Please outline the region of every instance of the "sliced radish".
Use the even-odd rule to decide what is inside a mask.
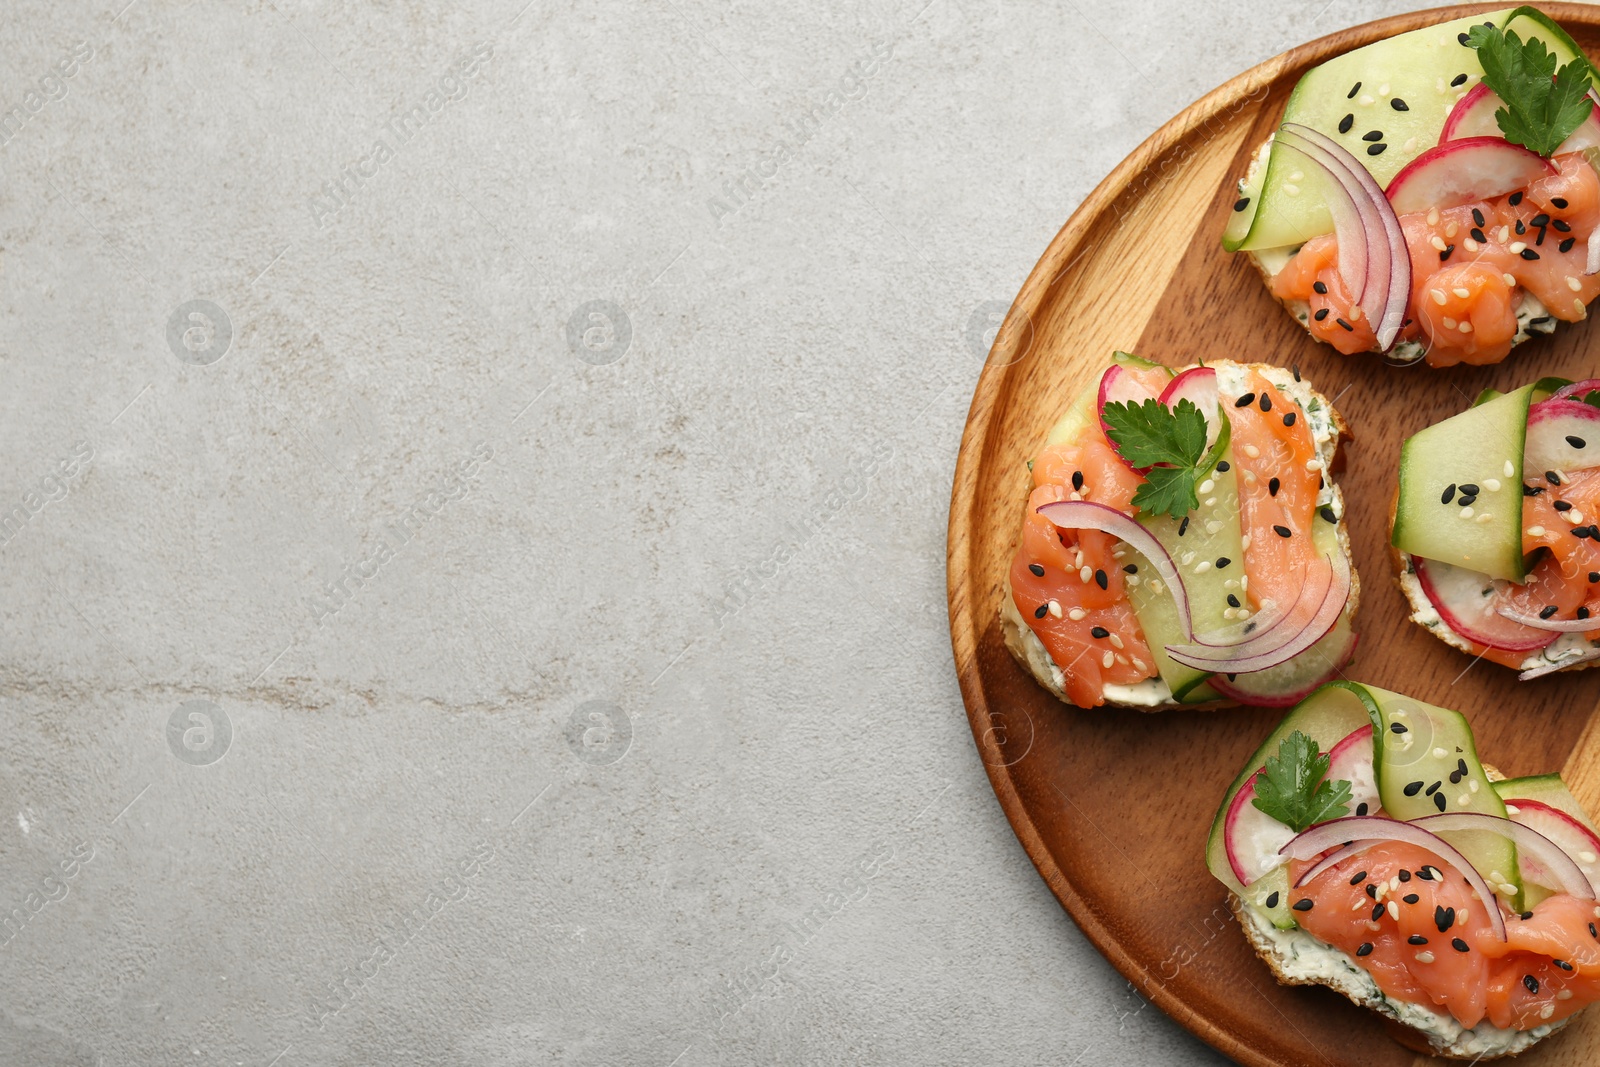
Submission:
[[[1505,618],[1497,612],[1502,588],[1508,584],[1468,569],[1441,562],[1412,556],[1412,564],[1423,591],[1446,625],[1457,634],[1480,645],[1510,651],[1530,651],[1548,646],[1556,638],[1553,633],[1533,629]]]
[[[1541,884],[1582,899],[1595,900],[1595,889],[1588,876],[1562,847],[1547,835],[1517,820],[1473,812],[1455,812],[1414,819],[1410,824],[1433,833],[1476,831],[1495,833],[1507,838],[1516,846],[1519,866],[1532,861],[1549,881]]]
[[[1573,398],[1581,401],[1584,397],[1592,393],[1600,393],[1600,379],[1592,378],[1571,383],[1557,390],[1546,399],[1552,400],[1556,399]]]
[[[1369,724],[1354,731],[1335,746],[1331,753],[1330,766],[1326,778],[1331,781],[1349,781],[1351,786],[1350,812],[1357,815],[1375,815],[1381,813],[1382,805],[1376,780],[1372,734],[1372,728]]]
[[[1552,398],[1530,406],[1524,456],[1524,480],[1539,477],[1546,471],[1571,471],[1600,466],[1600,409],[1569,397]]]
[[[1154,392],[1135,374],[1120,364],[1113,364],[1102,374],[1097,401],[1097,412],[1102,430],[1114,449],[1117,447],[1103,414],[1107,403],[1119,402],[1137,405],[1148,399],[1156,398],[1158,394]],[[1128,463],[1129,468],[1141,474],[1147,474],[1150,468],[1140,468]]]
[[[1480,82],[1465,94],[1454,106],[1448,116],[1440,135],[1440,143],[1472,137],[1491,137],[1504,139],[1494,113],[1504,105],[1500,97],[1485,84]]]
[[[1533,799],[1505,798],[1508,815],[1512,820],[1537,832],[1554,842],[1577,866],[1593,889],[1600,890],[1600,837],[1573,817],[1557,808]],[[1537,874],[1531,870],[1527,857],[1518,857],[1525,876],[1530,880],[1550,888],[1557,888],[1552,882],[1545,879],[1553,876],[1542,868]]]
[[[1288,662],[1262,671],[1231,675],[1215,674],[1207,682],[1217,691],[1244,704],[1263,707],[1287,707],[1297,703],[1322,684],[1333,679],[1352,658],[1358,638],[1352,630],[1348,616],[1344,616],[1322,640]]]
[[[1425,151],[1399,172],[1390,182],[1386,194],[1395,211],[1402,214],[1452,207],[1501,195],[1522,188],[1539,179],[1557,173],[1549,163],[1535,152],[1499,137],[1476,136],[1445,142]]]
[[[1175,409],[1180,400],[1188,399],[1197,407],[1206,420],[1207,428],[1206,454],[1210,452],[1218,438],[1221,426],[1218,391],[1215,369],[1207,367],[1195,367],[1176,376],[1166,387],[1158,398],[1159,402],[1169,408]]]

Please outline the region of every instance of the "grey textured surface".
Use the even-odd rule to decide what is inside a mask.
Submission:
[[[1190,99],[1282,48],[1399,5],[1249,0],[1233,5],[1026,5],[954,0],[847,0],[817,5],[492,0],[374,5],[10,0],[0,33],[0,352],[0,811],[0,1064],[269,1064],[1220,1063],[1133,993],[1059,909],[1012,836],[975,755],[950,663],[943,594],[944,530],[952,465],[992,309],[1007,304],[1054,232],[1103,173]]]

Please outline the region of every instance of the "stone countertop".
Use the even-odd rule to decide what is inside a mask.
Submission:
[[[115,1065],[956,1063],[1207,1064],[1223,1062],[1138,997],[1058,907],[1010,832],[975,754],[953,674],[944,611],[944,533],[953,459],[989,334],[1050,238],[1094,184],[1158,125],[1214,85],[1297,42],[1403,8],[1399,3],[1245,0],[1235,6],[848,0],[812,5],[467,0],[453,5],[15,1],[0,31],[0,728],[0,1063]]]

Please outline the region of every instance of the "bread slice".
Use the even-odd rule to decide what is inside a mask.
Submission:
[[[1359,604],[1359,579],[1355,572],[1343,496],[1334,476],[1343,469],[1343,444],[1351,438],[1349,427],[1328,398],[1297,377],[1292,370],[1262,363],[1237,363],[1239,367],[1257,371],[1281,391],[1295,399],[1305,410],[1315,398],[1327,413],[1329,434],[1318,445],[1320,459],[1328,476],[1318,506],[1331,505],[1338,517],[1337,542],[1352,566],[1352,584],[1344,617],[1353,618]],[[1007,576],[999,611],[1002,635],[1007,648],[1020,665],[1059,700],[1068,704],[1063,673],[1018,611]],[[1176,702],[1159,678],[1141,684],[1141,702],[1107,700],[1107,705],[1147,712],[1178,710],[1204,711],[1236,706],[1238,701],[1227,699],[1198,703]]]
[[[1525,288],[1519,294],[1516,314],[1518,329],[1512,340],[1513,349],[1537,334],[1548,335],[1555,331],[1557,320],[1552,317],[1539,299]],[[1301,247],[1297,245],[1278,249],[1247,250],[1243,253],[1256,268],[1271,292],[1270,282]],[[1423,360],[1428,350],[1418,341],[1399,341],[1387,352],[1375,346],[1370,351],[1394,363],[1408,365]],[[1309,332],[1311,309],[1307,301],[1278,298],[1274,293],[1274,298]],[[1253,157],[1245,177],[1237,184],[1242,192],[1265,160],[1269,141],[1263,143]],[[1327,343],[1313,334],[1313,339],[1321,343]]]
[[[1392,532],[1398,501],[1398,486],[1391,498],[1389,513],[1389,527],[1391,534],[1390,555],[1395,582],[1411,609],[1410,617],[1412,621],[1446,644],[1470,655],[1477,655],[1471,642],[1450,627],[1428,598],[1415,572],[1410,555],[1392,545]],[[1521,663],[1520,671],[1550,666],[1564,659],[1573,659],[1583,654],[1589,647],[1581,633],[1558,635],[1551,645],[1531,652]],[[1557,668],[1553,673],[1562,673],[1600,666],[1600,660],[1585,660]]]

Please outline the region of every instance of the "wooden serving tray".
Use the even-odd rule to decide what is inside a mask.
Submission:
[[[1402,1048],[1383,1019],[1322,988],[1280,988],[1246,944],[1203,860],[1209,824],[1226,786],[1284,712],[1264,708],[1149,715],[1116,709],[1080,710],[1059,704],[1015,664],[1003,645],[997,612],[1030,481],[1025,465],[1064,406],[1117,348],[1172,365],[1222,358],[1296,365],[1346,416],[1354,433],[1342,479],[1363,593],[1357,624],[1362,638],[1348,676],[1463,711],[1474,725],[1482,758],[1514,776],[1560,769],[1590,811],[1600,813],[1600,670],[1556,675],[1524,685],[1511,670],[1465,657],[1414,625],[1394,584],[1385,524],[1403,438],[1466,407],[1484,386],[1508,389],[1551,373],[1580,378],[1600,375],[1593,325],[1579,322],[1518,347],[1503,365],[1482,369],[1390,366],[1374,355],[1347,357],[1313,341],[1270,297],[1248,261],[1223,252],[1218,242],[1249,154],[1276,125],[1289,92],[1302,72],[1336,54],[1406,30],[1497,7],[1470,4],[1399,16],[1332,34],[1255,67],[1202,98],[1156,132],[1098,186],[1052,241],[1015,300],[978,383],[963,437],[953,490],[948,539],[948,592],[953,651],[973,734],[1000,803],[1040,874],[1092,943],[1151,1001],[1220,1051],[1251,1067],[1347,1064],[1382,1067],[1445,1063]],[[1517,1061],[1519,1067],[1600,1064],[1599,1006]],[[1542,4],[1591,55],[1600,55],[1600,6]]]

